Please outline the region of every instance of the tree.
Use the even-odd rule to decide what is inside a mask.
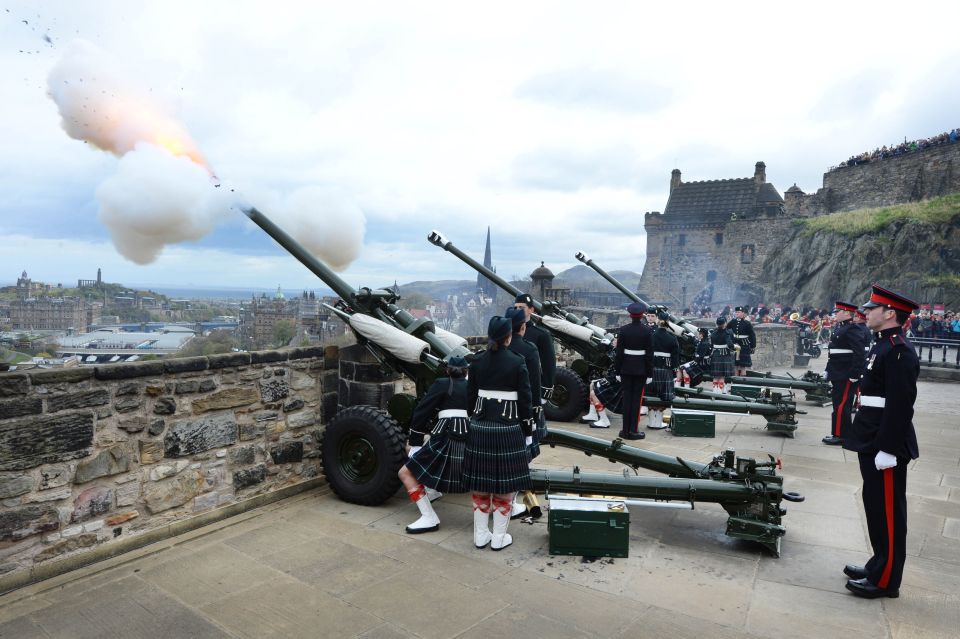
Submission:
[[[273,329],[274,345],[280,347],[287,345],[293,338],[295,334],[295,328],[293,320],[279,320],[274,325]]]
[[[424,309],[432,303],[432,299],[426,294],[418,291],[414,291],[408,294],[402,295],[398,303],[400,307],[408,310],[411,309]]]

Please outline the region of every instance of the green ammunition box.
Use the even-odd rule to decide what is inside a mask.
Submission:
[[[732,385],[731,388],[731,394],[736,395],[740,395],[747,398],[759,398],[762,388],[758,386]]]
[[[670,427],[673,435],[677,436],[694,437],[715,437],[715,414],[708,411],[677,409],[673,409],[670,421]]]
[[[549,501],[550,508],[548,518],[549,542],[549,554],[554,555],[572,555],[592,557],[609,557],[624,558],[628,557],[629,540],[629,513],[623,501],[572,497],[551,497]]]

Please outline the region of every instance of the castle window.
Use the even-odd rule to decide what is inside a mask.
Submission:
[[[719,246],[723,244],[723,233],[716,233],[715,236],[715,243],[718,247]]]
[[[755,245],[751,244],[742,244],[741,249],[740,260],[742,264],[747,264],[752,263],[754,259],[755,249]]]
[[[685,234],[679,234],[678,239],[678,246],[685,246],[686,241],[686,237]]]

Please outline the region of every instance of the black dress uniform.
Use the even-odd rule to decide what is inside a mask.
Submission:
[[[653,352],[653,380],[646,390],[647,393],[665,401],[671,401],[674,397],[674,388],[675,372],[680,363],[679,343],[677,337],[665,327],[659,325],[654,332],[651,339]]]
[[[541,396],[541,364],[538,350],[534,343],[524,340],[518,332],[523,322],[514,321],[513,328],[514,334],[508,349],[524,358],[525,363],[529,377],[533,411],[539,429],[540,419],[542,412],[542,405],[537,401]],[[531,459],[536,458],[540,453],[539,439],[535,432],[532,443],[528,447]],[[519,315],[522,311],[509,309],[508,314],[513,311]],[[527,330],[532,326],[527,322]]]
[[[641,439],[646,435],[638,431],[638,424],[644,388],[647,379],[653,376],[653,363],[652,332],[648,326],[641,321],[646,310],[646,305],[639,303],[633,303],[627,309],[632,321],[618,330],[614,367],[616,372],[621,378],[623,427],[619,436],[629,439]]]
[[[406,463],[407,468],[421,484],[445,493],[464,492],[462,485],[462,465],[469,425],[467,383],[466,378],[439,377],[428,389],[424,396],[418,401],[412,417],[408,442],[412,446],[422,446]],[[424,446],[424,439],[429,429],[430,440]]]
[[[728,378],[734,375],[734,344],[731,332],[725,328],[722,318],[718,318],[718,327],[710,333],[711,353],[711,375],[715,382],[720,378]]]
[[[554,341],[550,333],[528,320],[526,327],[524,340],[535,345],[539,354],[540,366],[540,382],[541,390],[540,395],[535,395],[533,400],[534,406],[544,404],[552,398],[557,360]],[[534,434],[534,438],[538,444],[547,434],[545,416],[542,410],[537,413],[537,427]],[[515,299],[515,303],[521,303],[533,309],[533,298],[528,294],[521,294]]]
[[[528,454],[524,437],[531,435],[534,428],[529,375],[523,358],[505,347],[495,350],[489,349],[470,363],[467,383],[468,405],[471,415],[468,437],[463,462],[463,485],[465,490],[480,493],[506,494],[531,488]],[[498,320],[504,324],[508,335],[512,329],[510,321],[496,316],[491,322]]]
[[[734,344],[738,344],[742,347],[736,356],[735,363],[736,367],[747,367],[752,365],[752,359],[751,355],[757,344],[755,332],[751,323],[748,319],[735,318],[728,323],[727,327],[732,333]],[[737,307],[736,311],[742,311],[747,310],[742,307]]]
[[[831,418],[831,433],[822,440],[828,444],[840,444],[851,423],[851,412],[865,367],[863,333],[857,325],[850,320],[844,320],[837,323],[832,330],[828,350],[828,359],[826,367],[827,378],[831,384],[833,410]],[[855,313],[857,306],[844,302],[837,302],[835,308]]]
[[[847,588],[858,595],[867,597],[898,596],[906,554],[907,513],[906,490],[907,464],[919,455],[916,433],[912,422],[919,370],[919,362],[914,348],[904,334],[901,326],[880,330],[870,352],[861,388],[861,407],[844,439],[843,447],[858,453],[863,484],[863,500],[873,554],[859,575],[853,575],[859,567],[849,567],[848,575],[865,577],[848,581]],[[918,309],[918,304],[875,285],[870,300],[864,308],[883,306],[906,312]],[[881,451],[896,458],[896,467],[877,470]]]

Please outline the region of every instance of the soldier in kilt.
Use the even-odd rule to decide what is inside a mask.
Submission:
[[[420,509],[421,517],[405,529],[408,534],[416,534],[434,531],[439,528],[439,519],[432,507],[428,490],[440,492],[466,492],[461,483],[463,458],[469,423],[467,411],[467,361],[461,357],[452,357],[447,363],[447,377],[437,378],[417,404],[411,419],[410,433],[407,444],[409,459],[398,474],[411,500]],[[429,440],[424,444],[426,434],[431,425]]]
[[[726,322],[725,318],[721,316],[716,319],[717,327],[710,335],[710,342],[712,346],[711,356],[711,374],[713,381],[713,388],[715,392],[728,393],[725,382],[727,378],[732,377],[734,372],[734,345],[731,332],[725,328]]]
[[[653,381],[647,386],[646,393],[665,401],[672,401],[674,397],[674,387],[675,371],[679,366],[680,353],[678,339],[669,329],[666,320],[660,320],[657,327],[652,336],[653,360]],[[663,421],[663,409],[650,407],[648,414],[648,429],[662,429],[666,427]]]
[[[731,331],[735,346],[740,347],[736,354],[735,365],[737,375],[744,376],[748,367],[752,366],[752,359],[751,355],[757,344],[756,335],[752,324],[746,317],[746,308],[738,305],[735,310],[736,316],[726,327]]]
[[[532,400],[541,396],[541,366],[539,352],[536,345],[523,339],[528,325],[526,313],[520,308],[511,307],[507,309],[504,316],[511,321],[513,334],[509,346],[510,350],[524,358],[530,381],[532,404],[532,408],[537,426],[532,436],[526,438],[528,452],[531,461],[540,455],[540,425],[543,419],[543,405]],[[516,519],[528,514],[536,519],[542,516],[542,510],[535,494],[528,490],[517,493],[517,501],[512,505],[511,519]]]
[[[472,492],[474,512],[474,542],[479,549],[489,544],[493,550],[500,550],[512,544],[512,538],[507,532],[514,493],[532,488],[529,470],[529,459],[525,438],[531,436],[535,427],[529,375],[523,358],[509,350],[512,334],[512,321],[496,315],[488,322],[488,349],[470,363],[467,386],[468,404],[471,416],[463,464],[463,487]],[[488,526],[492,504],[493,530]]]

